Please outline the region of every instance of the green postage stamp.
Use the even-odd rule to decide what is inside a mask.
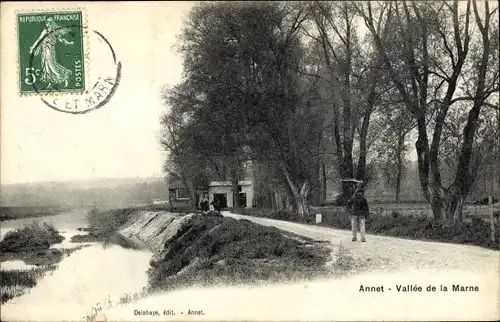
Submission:
[[[85,33],[83,25],[84,16],[81,11],[59,11],[53,12],[17,13],[17,20],[19,59],[19,86],[21,94],[77,93],[83,92],[85,88],[85,64],[84,43]]]

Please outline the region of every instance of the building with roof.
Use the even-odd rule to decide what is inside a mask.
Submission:
[[[230,207],[228,208],[234,207],[234,201],[235,199],[233,195],[232,184],[230,181],[212,181],[208,186],[208,199],[210,203],[215,200],[219,200],[222,208]],[[253,207],[254,203],[254,189],[253,182],[249,180],[244,181],[238,181],[238,198],[240,207],[245,208],[249,208]]]
[[[196,191],[196,199],[195,201],[197,205],[206,197],[211,204],[214,200],[219,200],[222,208],[229,208],[234,207],[234,201],[232,187],[232,183],[229,181],[212,181],[205,187],[198,187]],[[190,206],[190,192],[181,182],[175,181],[169,184],[169,201],[173,208],[184,208]],[[251,208],[254,204],[254,186],[252,180],[238,181],[238,195],[240,208]]]

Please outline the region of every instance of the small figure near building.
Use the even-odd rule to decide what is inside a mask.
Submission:
[[[209,211],[209,203],[206,197],[200,202],[201,210],[204,214],[205,213]]]
[[[213,206],[215,211],[219,214],[220,214],[221,207],[219,199],[214,199],[214,201],[212,201],[211,205]]]

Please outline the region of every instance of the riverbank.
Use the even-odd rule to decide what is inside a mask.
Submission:
[[[103,242],[124,244],[137,249],[146,249],[154,253],[148,272],[147,294],[168,291],[189,286],[196,286],[267,283],[316,278],[331,272],[326,267],[326,263],[331,260],[332,248],[308,238],[289,233],[285,233],[273,227],[264,227],[245,220],[237,220],[214,213],[204,214],[185,214],[156,211],[147,211],[134,208],[109,210],[101,212],[94,210],[88,213],[89,227],[84,229],[88,234],[74,236],[72,240],[97,240]],[[123,302],[134,299],[134,294],[124,298]],[[342,259],[337,261],[342,267]]]

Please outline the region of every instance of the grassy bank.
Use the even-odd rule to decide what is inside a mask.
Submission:
[[[368,233],[389,236],[422,240],[474,245],[492,249],[499,249],[498,241],[498,237],[499,228],[496,229],[497,235],[497,242],[493,243],[490,239],[490,223],[478,217],[472,217],[470,222],[459,222],[446,225],[436,222],[431,218],[411,214],[405,215],[403,209],[400,212],[389,215],[383,215],[376,212],[369,215],[366,224],[366,229]],[[322,226],[330,227],[340,229],[350,229],[350,219],[343,209],[322,208],[311,213],[311,218],[304,220],[291,211],[286,210],[276,211],[265,209],[254,208],[252,209],[234,209],[233,212],[245,215],[295,222],[312,224],[314,219],[312,216],[319,213],[322,213]]]
[[[330,254],[330,249],[308,239],[284,232],[272,227],[266,227],[255,224],[247,220],[237,220],[215,215],[205,215],[199,217],[183,231],[179,231],[177,237],[171,241],[151,264],[149,272],[149,291],[164,291],[191,285],[207,285],[249,283],[260,283],[273,281],[286,281],[296,279],[308,279],[318,275],[326,273],[325,264]]]
[[[26,218],[46,216],[56,215],[72,209],[56,206],[28,206],[24,207],[4,206],[0,208],[0,221]]]
[[[50,272],[56,269],[56,267],[52,265],[43,266],[27,270],[16,270],[0,271],[0,305],[8,301],[13,298],[17,297],[25,293],[27,289],[31,288],[36,286],[38,280],[42,277],[48,272]]]
[[[38,280],[47,272],[55,269],[55,264],[62,260],[64,254],[69,253],[75,249],[67,250],[53,249],[49,246],[62,242],[65,238],[50,224],[45,223],[41,224],[34,222],[32,224],[24,226],[12,231],[8,232],[0,243],[0,262],[11,260],[21,260],[28,265],[36,265],[36,268],[25,270],[0,270],[0,290],[1,304],[17,296],[21,295],[28,289],[35,286]]]

